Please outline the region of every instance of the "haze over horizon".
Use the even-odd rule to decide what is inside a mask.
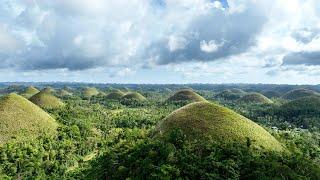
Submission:
[[[251,0],[134,0],[127,1],[115,0],[58,0],[54,1],[46,0],[0,0],[0,82],[54,82],[131,83],[175,84],[196,83],[256,83],[279,84],[319,84],[320,80],[320,1],[314,0],[279,0],[275,1]]]

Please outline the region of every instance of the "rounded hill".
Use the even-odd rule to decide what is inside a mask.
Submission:
[[[113,92],[109,93],[106,97],[106,99],[113,100],[118,100],[122,98],[125,94],[119,90],[114,90]]]
[[[57,96],[62,97],[70,96],[73,94],[64,89],[61,89],[57,91],[56,94]]]
[[[223,99],[228,100],[236,100],[240,98],[246,94],[247,93],[240,89],[232,88],[234,89],[228,89],[221,92],[216,95],[215,94],[215,98]]]
[[[239,103],[249,103],[264,104],[268,104],[273,103],[270,99],[259,93],[250,93],[244,96],[239,99],[238,100]]]
[[[320,116],[320,97],[316,96],[307,96],[309,97],[304,97],[296,99],[284,104],[280,107],[281,114],[286,115],[289,117],[306,116]]]
[[[194,102],[207,101],[204,98],[195,92],[189,89],[184,89],[182,90],[181,90],[175,93],[174,95],[167,99],[167,102],[172,102],[187,101]]]
[[[30,98],[29,100],[40,107],[46,109],[55,109],[63,107],[65,105],[61,100],[50,93],[48,93],[45,91],[41,91]]]
[[[147,100],[144,96],[137,92],[132,92],[134,93],[129,93],[124,95],[123,97],[122,95],[122,99],[128,100],[143,101]]]
[[[27,87],[26,89],[21,95],[26,98],[29,98],[34,95],[40,92],[39,90],[32,86]]]
[[[5,143],[12,139],[21,140],[32,138],[34,138],[44,133],[48,134],[52,134],[56,132],[56,129],[58,125],[56,121],[47,113],[40,108],[23,97],[16,94],[12,93],[1,98],[0,103],[0,144]]]
[[[229,109],[213,103],[205,102],[196,102],[183,107],[173,112],[159,123],[156,128],[156,132],[162,136],[164,136],[176,129],[181,129],[187,137],[189,139],[199,139],[211,137],[218,142],[228,142],[226,143],[239,142],[246,143],[250,141],[253,147],[269,150],[281,151],[283,148],[281,144],[269,133],[262,127],[250,120]]]
[[[99,92],[96,88],[92,87],[88,87],[84,88],[83,92],[83,96],[87,98],[89,98],[93,96],[97,96],[99,93]]]
[[[304,97],[311,96],[320,96],[320,94],[312,90],[306,89],[296,89],[292,90],[283,95],[283,98],[288,100],[292,100]]]

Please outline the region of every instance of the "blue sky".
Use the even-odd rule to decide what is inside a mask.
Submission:
[[[278,0],[274,2],[261,0],[226,0],[220,1],[208,0],[111,0],[0,0],[0,81],[61,81],[84,82],[121,83],[258,83],[319,84],[320,77],[320,2],[316,0]]]

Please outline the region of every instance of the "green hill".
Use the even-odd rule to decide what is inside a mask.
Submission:
[[[262,93],[264,94],[263,95],[269,98],[274,98],[281,97],[281,93],[280,93],[276,91],[266,91]]]
[[[282,113],[283,114],[289,116],[289,117],[306,116],[312,117],[313,116],[320,116],[320,97],[316,96],[307,96],[309,97],[304,97],[296,99],[284,104],[279,108]]]
[[[5,143],[12,139],[22,140],[25,139],[34,138],[38,136],[43,133],[51,134],[55,132],[58,125],[54,119],[48,114],[40,108],[21,96],[13,93],[8,95],[1,98],[0,103],[0,144]]]
[[[40,107],[46,109],[55,109],[63,107],[65,105],[61,100],[50,93],[49,93],[46,91],[41,91],[30,98],[29,100]]]
[[[126,94],[121,98],[127,100],[144,101],[147,100],[144,96],[139,93],[135,92],[130,93]]]
[[[59,89],[55,94],[60,97],[72,96],[71,95],[73,94],[64,89]]]
[[[196,102],[183,107],[173,112],[159,123],[156,128],[156,132],[164,136],[173,130],[177,129],[181,129],[186,135],[188,139],[199,139],[211,137],[218,142],[240,142],[247,143],[249,138],[253,146],[257,148],[263,148],[269,150],[281,151],[283,148],[279,142],[261,126],[229,109],[213,103],[205,102]]]
[[[296,90],[292,90],[283,95],[283,98],[288,100],[292,100],[304,97],[311,96],[320,96],[320,94],[314,91],[307,89],[294,89]]]
[[[250,93],[244,96],[239,99],[238,100],[239,103],[251,103],[262,104],[266,104],[273,103],[270,99],[259,93]]]
[[[56,92],[55,91],[52,87],[45,87],[45,88],[41,90],[41,92],[52,93]]]
[[[115,100],[119,100],[126,94],[119,90],[114,90],[106,96],[106,99]]]
[[[30,87],[27,87],[25,91],[22,93],[21,94],[23,97],[28,98],[29,98],[34,95],[40,92],[39,90],[32,86],[28,86]]]
[[[92,87],[87,87],[85,88],[84,88],[83,92],[83,96],[87,98],[91,98],[90,97],[99,95],[99,92],[96,88]]]
[[[242,97],[247,93],[240,89],[232,88],[234,89],[228,89],[221,92],[216,95],[215,94],[215,98],[223,99],[228,100],[236,100]]]
[[[174,95],[167,99],[167,102],[171,102],[188,101],[193,102],[206,101],[203,97],[193,91],[189,89],[184,89],[182,90],[181,90],[175,93]]]

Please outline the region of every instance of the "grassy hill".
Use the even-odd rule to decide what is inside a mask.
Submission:
[[[71,95],[73,94],[64,89],[59,89],[55,94],[60,97],[72,96]]]
[[[118,100],[122,98],[122,97],[126,94],[119,90],[113,90],[113,91],[109,93],[106,97],[106,99],[114,100]]]
[[[259,93],[250,93],[244,96],[239,99],[238,100],[239,103],[251,103],[264,104],[273,103],[270,99]]]
[[[54,90],[53,88],[48,86],[49,87],[46,87],[40,91],[48,93],[54,93],[55,92],[55,88]]]
[[[24,97],[27,98],[27,99],[40,92],[39,90],[32,86],[28,86],[30,87],[27,87],[25,91],[22,93],[20,94]]]
[[[91,98],[90,97],[99,95],[99,92],[96,88],[92,87],[87,87],[85,88],[84,88],[83,92],[83,96],[87,98]]]
[[[232,88],[234,89],[228,89],[221,92],[216,95],[215,98],[223,99],[228,100],[234,100],[238,99],[242,97],[247,93],[240,89]]]
[[[303,115],[308,116],[320,116],[320,97],[316,96],[307,96],[309,97],[304,97],[296,99],[287,103],[283,104],[280,108],[283,114],[286,114],[290,116],[290,117],[303,116]]]
[[[307,89],[294,89],[296,90],[292,90],[283,95],[283,98],[288,100],[292,100],[304,97],[311,96],[320,96],[320,94],[314,91]]]
[[[198,139],[211,137],[218,142],[240,142],[247,143],[249,138],[253,146],[257,148],[261,148],[269,150],[281,151],[283,148],[279,142],[261,126],[229,109],[213,103],[205,102],[196,102],[183,107],[173,112],[158,124],[156,130],[161,135],[165,135],[176,129],[181,129],[186,135],[188,139]]]
[[[130,93],[126,94],[121,98],[127,100],[144,101],[147,100],[144,96],[139,93],[135,92]]]
[[[171,102],[184,101],[197,102],[202,101],[206,101],[203,97],[193,91],[189,89],[185,89],[181,90],[175,93],[174,95],[167,99],[167,102]]]
[[[47,134],[55,133],[58,125],[54,119],[48,114],[40,108],[21,96],[13,93],[8,95],[1,98],[0,103],[0,144],[5,143],[12,139],[16,139],[19,140],[33,138],[38,136],[43,133],[49,133]]]
[[[50,93],[49,93],[46,91],[41,91],[30,98],[29,100],[40,107],[46,109],[55,109],[63,107],[65,105],[61,100]]]

